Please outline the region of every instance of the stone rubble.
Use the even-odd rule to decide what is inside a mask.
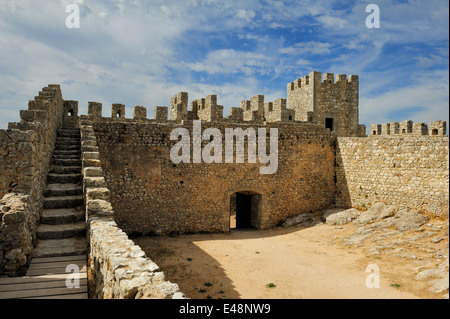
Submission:
[[[418,261],[425,265],[434,264],[436,268],[419,267],[414,277],[415,280],[428,281],[430,291],[436,293],[439,297],[448,299],[449,279],[449,242],[448,233],[449,225],[448,220],[429,223],[430,218],[417,211],[400,210],[392,205],[386,205],[381,202],[377,202],[365,211],[359,211],[355,209],[331,209],[323,211],[322,218],[329,225],[351,225],[355,227],[351,234],[342,239],[342,243],[347,246],[363,247],[369,255],[378,256],[385,254]],[[443,242],[445,246],[442,250],[433,245],[439,244],[441,248]],[[425,239],[429,244],[423,245]],[[417,253],[412,253],[413,249]]]

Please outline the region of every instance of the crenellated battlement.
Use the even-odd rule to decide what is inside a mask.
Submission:
[[[347,74],[338,74],[335,78],[334,73],[324,73],[322,78],[322,72],[315,71],[307,75],[302,77],[292,82],[288,83],[287,87],[288,91],[292,91],[306,87],[315,84],[333,84],[348,85],[352,85],[359,84],[359,75],[350,75],[347,79]]]
[[[24,275],[30,261],[32,249],[36,243],[36,234],[43,207],[43,195],[46,185],[56,138],[57,130],[67,123],[73,125],[72,118],[77,124],[77,105],[71,101],[63,101],[59,84],[51,84],[40,91],[38,96],[28,102],[28,109],[20,111],[20,122],[8,122],[8,129],[0,131],[0,202],[0,206],[13,201],[21,202],[19,206],[1,212],[0,243],[0,275]],[[13,258],[2,258],[9,255],[14,256]],[[20,218],[14,217],[20,215]]]
[[[388,123],[382,124],[371,124],[370,132],[370,136],[398,136],[405,135],[428,136],[445,136],[447,129],[447,125],[446,121],[433,121],[428,124],[421,122],[415,123],[411,120],[405,120],[407,121],[398,122],[396,121]]]
[[[274,122],[293,122],[295,117],[295,111],[287,108],[287,100],[283,98],[280,98],[272,102],[264,103],[264,109],[265,119],[267,123]]]

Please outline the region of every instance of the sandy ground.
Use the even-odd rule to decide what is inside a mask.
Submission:
[[[354,298],[361,299],[440,298],[427,290],[427,283],[413,279],[417,265],[417,261],[387,255],[382,257],[369,255],[360,247],[342,245],[342,239],[356,230],[350,225],[339,227],[320,224],[309,228],[290,227],[263,231],[259,230],[234,230],[226,234],[199,234],[168,237],[139,237],[133,239],[164,272],[167,279],[179,285],[180,289],[188,298],[197,299],[213,298],[272,299],[327,299],[331,298],[346,299]],[[380,288],[368,288],[366,284],[367,278],[375,273],[366,271],[367,266],[375,264],[379,268]]]

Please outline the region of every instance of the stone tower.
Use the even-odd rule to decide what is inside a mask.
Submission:
[[[325,73],[322,80],[322,73],[315,71],[287,85],[287,95],[288,103],[287,108],[295,110],[295,120],[300,121],[323,125],[333,131],[339,136],[365,136],[365,126],[359,124],[359,77],[356,75],[350,75],[348,79],[346,75],[338,75],[335,80],[333,73]]]

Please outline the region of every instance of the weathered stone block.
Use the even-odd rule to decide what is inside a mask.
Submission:
[[[147,110],[145,107],[141,106],[134,106],[133,111],[133,119],[137,121],[146,120],[147,118]]]
[[[102,117],[102,104],[98,102],[88,102],[88,116],[91,117],[97,118],[98,117]]]
[[[156,106],[154,109],[154,113],[155,119],[156,121],[162,123],[167,122],[168,118],[168,107],[162,106]]]
[[[113,105],[112,103],[111,113],[111,117],[113,118],[120,119],[124,119],[125,117],[125,106],[124,104],[114,103]]]
[[[86,194],[86,200],[103,200],[108,201],[110,198],[110,192],[108,188],[102,187],[100,188],[87,188],[86,191],[85,196]]]

